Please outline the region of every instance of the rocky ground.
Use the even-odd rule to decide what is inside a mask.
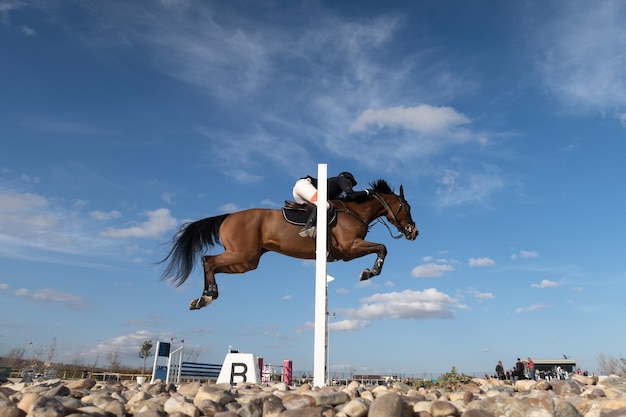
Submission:
[[[415,389],[399,382],[391,386],[367,387],[355,381],[346,386],[319,389],[308,386],[290,387],[280,382],[271,385],[239,384],[234,387],[224,384],[183,383],[179,387],[161,382],[139,385],[136,381],[122,383],[100,382],[90,379],[72,381],[50,380],[35,383],[7,382],[0,385],[0,417],[48,417],[71,416],[118,417],[131,415],[141,417],[196,417],[200,416],[229,417],[441,417],[451,416],[472,417],[611,417],[626,416],[626,378],[614,376],[591,378],[577,375],[566,381],[518,381],[514,387],[497,380],[474,379],[453,392],[448,392],[438,389]]]

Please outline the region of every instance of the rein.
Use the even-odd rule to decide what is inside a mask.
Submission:
[[[347,207],[344,201],[340,200],[339,201],[343,207],[341,211],[352,215],[368,226],[368,230],[374,225],[370,225],[373,221],[374,223],[378,222],[383,224],[389,231],[390,235],[393,239],[401,239],[404,235],[401,228],[398,225],[397,215],[402,209],[402,201],[396,213],[394,213],[390,206],[387,203],[378,193],[372,193],[371,195],[378,200],[387,211],[390,216],[394,220],[392,222],[401,234],[394,235],[388,224],[383,220],[379,217],[369,222],[358,214],[351,210]]]
[[[392,238],[396,239],[403,238],[404,234],[401,228],[398,224],[397,214],[401,211],[403,205],[401,200],[397,211],[395,214],[385,200],[377,193],[373,193],[373,195],[383,206],[387,211],[390,216],[393,220],[392,224],[397,228],[400,234],[394,236],[390,228],[385,221],[378,218],[376,220],[384,224],[387,228]]]

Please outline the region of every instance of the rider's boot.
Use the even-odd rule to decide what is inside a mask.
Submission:
[[[298,233],[300,237],[316,237],[316,216],[317,212],[316,210],[316,206],[313,206],[309,214],[309,218],[307,220],[306,224],[302,230]]]

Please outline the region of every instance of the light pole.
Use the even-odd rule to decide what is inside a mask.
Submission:
[[[325,307],[326,325],[325,344],[326,358],[327,362],[325,365],[326,382],[326,386],[330,385],[330,359],[329,336],[329,322],[328,299],[328,284],[333,281],[334,281],[334,277],[330,276],[331,275],[326,275],[325,301]]]

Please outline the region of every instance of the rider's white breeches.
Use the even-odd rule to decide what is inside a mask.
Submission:
[[[308,179],[304,178],[297,181],[293,188],[293,196],[296,202],[302,204],[306,202],[309,202],[317,205],[318,194],[317,190]],[[330,204],[327,201],[327,209],[330,208]]]

